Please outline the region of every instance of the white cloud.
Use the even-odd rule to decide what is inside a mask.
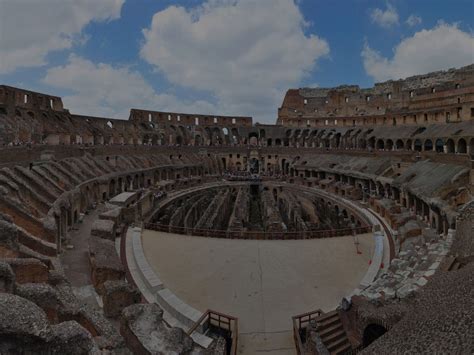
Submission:
[[[422,23],[422,18],[416,15],[412,14],[407,18],[406,23],[408,26],[413,27],[418,25]]]
[[[101,63],[97,64],[72,54],[67,63],[63,66],[54,67],[49,69],[42,81],[46,84],[73,92],[72,95],[62,96],[66,108],[70,109],[72,113],[88,115],[128,119],[130,108],[138,108],[180,112],[186,108],[191,112],[202,113],[211,112],[216,108],[206,101],[184,102],[172,95],[164,94],[157,94],[154,90],[145,80],[141,74],[126,67],[114,67],[108,64]]]
[[[23,67],[34,67],[44,65],[46,55],[52,51],[70,49],[76,40],[81,40],[81,30],[92,21],[106,21],[116,19],[120,17],[121,8],[125,0],[34,0],[0,0],[0,73],[8,73]]]
[[[399,16],[397,11],[395,7],[388,3],[385,10],[378,8],[373,9],[370,14],[371,19],[373,23],[375,23],[384,28],[389,28],[393,26],[398,25],[399,21]]]
[[[381,81],[389,79],[398,79],[413,75],[427,73],[433,71],[463,66],[474,63],[474,36],[470,33],[464,32],[455,24],[440,23],[432,29],[419,31],[412,36],[401,41],[394,49],[394,57],[390,59],[383,56],[378,52],[374,50],[366,43],[361,54],[366,72],[377,81]]]
[[[228,114],[254,115],[261,121],[274,122],[285,91],[289,87],[298,85],[308,72],[314,68],[317,59],[329,54],[329,46],[326,41],[313,34],[305,36],[304,29],[306,24],[300,10],[293,0],[209,0],[201,6],[190,10],[182,7],[171,6],[164,10],[155,14],[149,28],[143,31],[145,40],[141,50],[141,56],[165,75],[171,82],[179,85],[209,92],[216,97],[219,113]]]

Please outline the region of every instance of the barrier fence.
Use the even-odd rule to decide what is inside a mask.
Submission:
[[[298,315],[292,317],[293,327],[293,335],[296,349],[298,355],[303,354],[303,347],[306,340],[306,329],[311,321],[323,314],[322,310],[319,309],[314,311],[305,313]]]
[[[222,336],[226,339],[227,350],[227,354],[232,355],[237,355],[238,343],[238,318],[218,312],[211,310],[207,310],[199,319],[188,331],[188,335],[190,335],[202,325],[205,330]]]
[[[287,239],[314,239],[338,237],[350,235],[355,235],[368,233],[372,231],[372,226],[363,226],[350,228],[323,230],[310,230],[289,232],[271,231],[273,232],[247,231],[234,231],[224,230],[202,229],[182,227],[151,223],[144,223],[144,229],[176,234],[180,234],[204,237],[235,239],[258,239],[262,240]]]

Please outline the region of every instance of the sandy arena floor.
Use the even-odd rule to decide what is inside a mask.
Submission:
[[[334,309],[342,298],[356,288],[367,270],[374,246],[372,234],[358,236],[359,250],[363,253],[357,255],[353,237],[344,237],[328,239],[278,241],[234,240],[193,237],[151,231],[144,231],[142,238],[145,256],[166,287],[184,301],[200,311],[204,311],[208,308],[239,317],[240,347],[241,353],[252,353],[264,351],[280,354],[294,353],[291,316],[320,308],[325,312]]]

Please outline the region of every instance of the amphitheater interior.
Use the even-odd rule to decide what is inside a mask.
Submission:
[[[363,89],[356,86],[291,89],[285,94],[275,125],[253,123],[253,118],[189,114],[131,109],[128,120],[84,116],[69,112],[60,97],[0,85],[0,354],[235,354],[240,353],[311,354],[474,353],[474,65],[375,84],[373,88]]]

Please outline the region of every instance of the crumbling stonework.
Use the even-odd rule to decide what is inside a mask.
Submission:
[[[47,318],[44,312],[32,302],[18,296],[8,294],[4,293],[0,293],[0,341],[0,352],[3,354],[15,354],[20,350],[25,353],[39,353],[88,354],[94,351],[95,346],[89,333],[77,323],[73,321],[50,326]]]
[[[132,352],[138,354],[160,354],[164,355],[171,352],[180,353],[206,354],[205,350],[196,345],[193,341],[182,329],[171,327],[164,322],[163,317],[163,311],[155,304],[136,304],[128,307],[123,310],[121,321],[121,333],[124,338],[127,345]]]
[[[92,237],[89,242],[89,258],[91,267],[92,275],[91,274],[93,284],[98,293],[102,294],[103,286],[106,281],[120,280],[124,278],[125,272],[120,260],[119,259],[116,254],[114,242],[99,238]]]
[[[15,275],[12,269],[9,264],[4,262],[0,262],[0,292],[11,293],[15,292]]]
[[[141,295],[137,288],[131,286],[124,281],[106,281],[103,285],[103,304],[104,314],[108,317],[118,317],[121,313],[123,309],[133,304],[141,302]]]
[[[357,125],[358,126],[373,124],[388,125],[412,124],[418,121],[433,123],[445,118],[446,122],[462,121],[471,118],[468,105],[459,103],[471,102],[470,91],[460,93],[461,89],[472,88],[474,65],[470,65],[462,68],[436,72],[411,77],[401,80],[378,83],[372,88],[362,89],[355,85],[345,85],[334,88],[303,88],[298,90],[289,89],[279,110],[278,123],[293,126],[304,127]],[[449,105],[448,110],[452,110],[452,115],[446,115],[444,111],[432,112],[442,105]],[[452,102],[451,97],[462,97],[463,100]]]
[[[129,120],[74,115],[65,108],[60,97],[0,85],[0,353],[129,353],[125,346],[136,353],[224,353],[225,339],[217,337],[206,351],[180,329],[168,326],[155,304],[137,304],[141,298],[136,289],[124,281],[126,268],[117,253],[124,246],[113,242],[127,224],[153,221],[163,225],[165,231],[228,238],[250,237],[254,238],[309,237],[311,231],[328,230],[324,237],[337,235],[337,230],[371,225],[358,209],[367,207],[381,216],[390,228],[390,263],[371,284],[354,297],[344,325],[346,334],[369,353],[418,352],[473,353],[471,309],[473,264],[473,179],[474,127],[473,123],[474,66],[470,66],[377,84],[369,90],[355,86],[290,90],[284,99],[276,125],[252,125],[252,117],[211,116],[131,109]],[[85,240],[72,239],[85,217],[123,192],[133,197],[124,206],[102,213]],[[75,259],[91,278],[86,285],[72,286],[64,273],[62,255],[79,248]],[[364,345],[364,332],[371,323],[389,330],[373,343]],[[125,306],[120,333],[114,321]],[[98,302],[90,281],[103,299],[103,309]],[[204,183],[222,186],[199,190]],[[194,188],[190,194],[180,194],[182,189]],[[82,255],[89,245],[88,256]]]
[[[110,240],[114,241],[116,236],[115,235],[115,228],[116,230],[115,222],[111,220],[101,219],[94,221],[91,231],[91,236]]]
[[[47,265],[36,259],[32,258],[25,258],[23,259],[4,259],[4,261],[10,265],[15,274],[15,278],[16,282],[20,284],[29,283],[43,283],[48,281],[48,269]]]

